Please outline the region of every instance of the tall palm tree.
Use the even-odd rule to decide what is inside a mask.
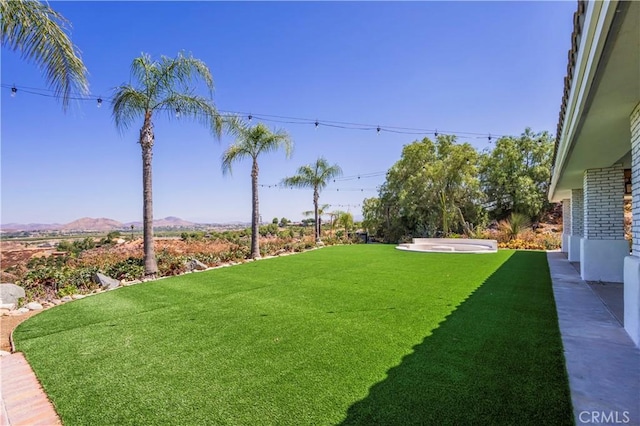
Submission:
[[[281,183],[284,186],[303,188],[313,188],[313,193],[315,228],[315,236],[316,242],[321,242],[320,235],[318,207],[319,193],[326,187],[329,180],[342,175],[342,170],[338,164],[330,165],[325,158],[320,157],[312,164],[302,166],[298,168],[296,175],[283,179]]]
[[[20,51],[22,58],[35,63],[44,71],[47,80],[54,91],[55,95],[62,98],[63,110],[67,108],[72,90],[82,94],[88,93],[87,71],[80,57],[78,49],[73,45],[65,31],[70,24],[62,15],[50,8],[47,4],[32,0],[0,0],[0,41],[2,46],[14,51]]]
[[[230,132],[236,135],[236,141],[222,154],[222,174],[231,173],[232,164],[248,157],[252,160],[251,178],[252,186],[251,257],[255,259],[260,257],[259,242],[259,208],[258,177],[259,173],[258,158],[261,154],[284,149],[287,159],[291,156],[293,144],[289,135],[283,130],[276,129],[272,132],[267,126],[261,123],[251,126],[237,118],[229,120]]]
[[[124,84],[116,88],[112,103],[112,111],[116,126],[121,131],[125,130],[135,121],[142,118],[143,122],[139,137],[139,142],[142,150],[143,172],[143,228],[145,275],[154,276],[157,272],[157,265],[153,243],[152,161],[154,140],[153,119],[155,113],[167,115],[170,119],[177,118],[192,119],[209,127],[214,135],[220,137],[224,120],[218,113],[211,99],[194,94],[193,87],[198,80],[203,80],[209,90],[210,98],[213,92],[213,79],[209,69],[204,62],[191,56],[185,56],[181,51],[175,59],[163,56],[155,62],[147,53],[134,59],[131,66],[131,75],[136,85]]]

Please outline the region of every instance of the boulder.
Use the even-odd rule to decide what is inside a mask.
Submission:
[[[23,288],[17,285],[10,283],[2,283],[0,286],[0,304],[17,304],[19,298],[25,298],[25,292]]]
[[[74,294],[71,296],[73,300],[75,300],[82,299],[86,297],[85,295],[78,294]]]
[[[201,270],[205,270],[209,267],[203,263],[196,259],[191,259],[187,261],[186,261],[185,265],[187,269],[187,271]]]
[[[31,302],[26,305],[26,307],[27,309],[32,310],[42,310],[43,308],[43,307],[40,303],[36,302]]]
[[[73,298],[72,297],[67,295],[67,296],[62,297],[61,302],[68,302],[73,300]]]
[[[12,354],[11,353],[11,352],[6,351],[2,350],[0,350],[0,357],[4,357]]]
[[[4,303],[0,304],[0,309],[8,310],[12,310],[16,309],[17,306],[16,303]]]
[[[120,286],[120,281],[117,280],[109,277],[103,274],[98,272],[93,275],[93,280],[98,284],[104,289],[112,289],[116,288]]]

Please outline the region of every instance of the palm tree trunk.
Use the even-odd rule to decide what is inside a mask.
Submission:
[[[153,238],[153,211],[152,188],[152,150],[154,139],[153,126],[151,122],[151,113],[147,110],[143,126],[140,132],[140,142],[142,149],[143,171],[143,235],[145,276],[156,276],[158,269],[155,254]]]
[[[315,227],[315,236],[316,242],[320,242],[321,241],[320,236],[319,219],[318,210],[318,204],[319,196],[317,188],[314,188],[314,215],[315,223],[314,221]]]
[[[259,241],[259,210],[258,187],[258,167],[257,158],[254,157],[251,175],[252,179],[252,225],[251,248],[251,258],[255,259],[260,258]]]

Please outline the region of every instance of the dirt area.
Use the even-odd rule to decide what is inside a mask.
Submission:
[[[27,246],[23,243],[2,241],[0,244],[0,268],[4,270],[5,269],[19,264],[24,263],[33,257],[48,256],[55,250],[50,247],[41,247]]]
[[[22,315],[14,316],[10,316],[6,315],[0,317],[0,350],[7,351],[11,351],[10,340],[10,336],[13,330],[22,322],[42,311],[31,311]]]

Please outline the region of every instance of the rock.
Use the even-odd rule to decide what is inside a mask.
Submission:
[[[70,297],[74,300],[81,299],[82,299],[86,297],[85,295],[75,294]]]
[[[64,296],[63,298],[62,296],[61,302],[68,302],[73,300],[74,299],[70,296]]]
[[[4,304],[0,304],[0,309],[12,310],[16,309],[16,304],[14,303],[2,303]]]
[[[12,311],[8,309],[0,309],[0,316],[1,316],[10,315],[8,314]]]
[[[35,302],[31,302],[26,305],[26,307],[27,309],[32,310],[42,310],[43,308],[43,306],[39,303]]]
[[[187,261],[186,260],[185,265],[188,271],[201,270],[205,270],[209,267],[203,263],[196,259],[191,259]]]
[[[9,303],[17,304],[19,298],[25,298],[25,292],[23,288],[17,285],[10,283],[2,283],[0,286],[0,304],[11,304]]]
[[[60,305],[62,302],[62,300],[58,299],[52,299],[51,302],[53,305]]]
[[[11,353],[3,350],[0,350],[0,357],[4,357],[10,355],[11,355]]]
[[[19,312],[21,314],[27,313],[31,310],[27,309],[29,308],[24,307],[20,308],[13,312]]]
[[[112,289],[116,288],[120,286],[120,281],[117,280],[109,277],[103,274],[98,272],[93,275],[93,280],[98,284],[104,289]]]

